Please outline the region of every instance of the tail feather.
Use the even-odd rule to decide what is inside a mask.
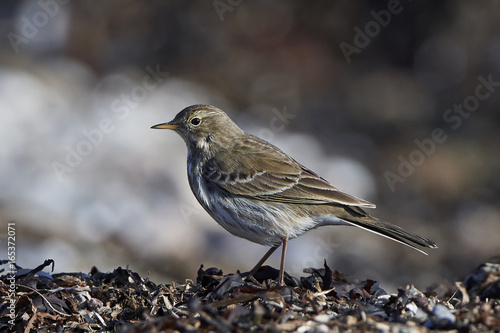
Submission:
[[[435,249],[437,246],[432,240],[409,232],[400,227],[373,217],[367,214],[363,211],[367,215],[357,214],[353,214],[348,216],[338,217],[348,224],[372,232],[390,239],[410,247],[426,255],[428,254],[412,244],[416,244],[423,247]]]

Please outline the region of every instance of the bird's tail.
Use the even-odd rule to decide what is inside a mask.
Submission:
[[[348,224],[361,228],[385,237],[410,247],[426,255],[428,254],[412,244],[434,249],[438,247],[432,240],[409,232],[400,227],[373,217],[362,210],[358,208],[350,212],[350,208],[346,210],[347,215],[339,217],[339,218]]]

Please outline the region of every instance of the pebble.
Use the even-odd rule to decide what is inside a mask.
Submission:
[[[456,319],[456,318],[452,312],[445,306],[441,304],[437,304],[433,309],[432,312],[436,317],[442,320],[446,320],[450,322],[451,323],[455,323]]]

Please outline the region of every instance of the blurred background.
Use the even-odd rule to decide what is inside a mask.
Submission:
[[[244,130],[270,141],[343,190],[375,203],[374,215],[434,240],[440,247],[426,255],[354,227],[323,227],[289,243],[286,270],[297,277],[305,267],[322,267],[324,258],[332,268],[361,279],[375,279],[387,290],[412,283],[423,290],[432,283],[447,283],[461,278],[475,266],[500,253],[500,112],[500,1],[438,1],[254,1],[80,1],[44,0],[0,2],[0,180],[1,258],[6,256],[7,223],[15,220],[17,265],[31,269],[49,258],[54,259],[56,272],[89,271],[94,265],[104,272],[125,265],[158,283],[195,278],[200,264],[222,268],[225,273],[250,270],[268,249],[228,234],[203,211],[189,189],[186,173],[186,148],[181,138],[172,132],[149,129],[152,125],[171,120],[183,107],[204,102],[223,108]],[[279,267],[279,253],[267,263]]]

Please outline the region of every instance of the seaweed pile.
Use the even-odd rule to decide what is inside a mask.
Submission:
[[[128,332],[217,331],[296,331],[300,332],[357,331],[391,331],[405,329],[413,331],[442,330],[500,331],[500,262],[483,263],[463,280],[449,285],[437,284],[423,292],[410,285],[390,295],[373,280],[359,280],[331,269],[325,264],[323,268],[311,268],[304,270],[309,275],[300,279],[286,275],[286,286],[281,287],[276,284],[277,270],[265,265],[253,278],[241,272],[224,275],[220,269],[199,267],[196,282],[189,279],[181,283],[157,284],[126,268],[117,268],[111,272],[104,273],[93,267],[89,273],[67,273],[51,274],[42,270],[54,261],[49,260],[33,270],[18,268],[15,278],[15,295],[8,294],[13,282],[4,271],[0,281],[0,332],[17,332],[108,331]],[[10,298],[15,297],[15,311],[9,312]]]

